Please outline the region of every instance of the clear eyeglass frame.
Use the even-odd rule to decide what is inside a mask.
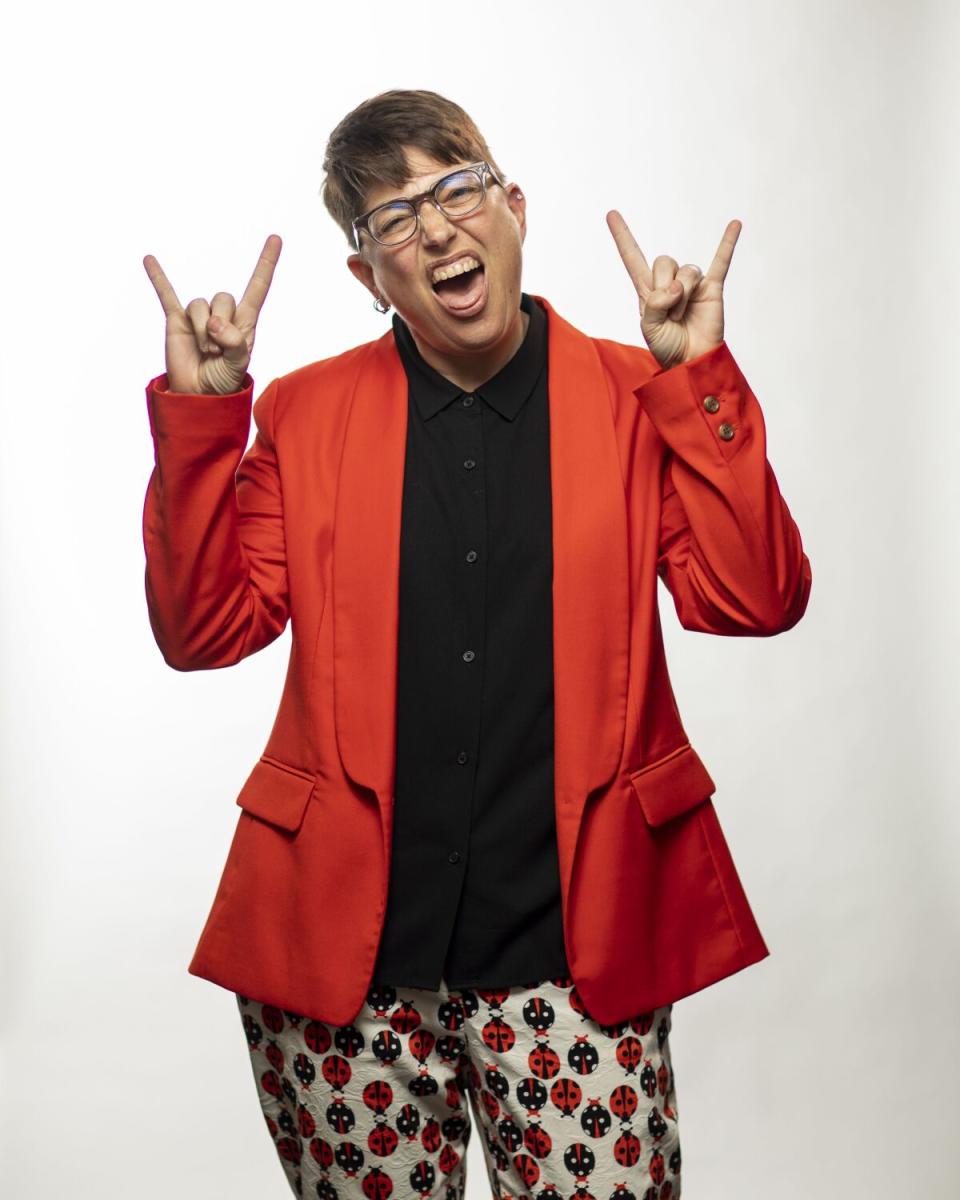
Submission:
[[[486,197],[488,173],[498,186],[504,186],[498,175],[485,160],[457,168],[436,182],[430,189],[411,197],[398,197],[375,207],[351,222],[357,251],[360,252],[360,231],[364,229],[376,243],[394,248],[402,245],[419,234],[421,225],[420,208],[424,200],[429,200],[451,221],[476,212],[482,206]],[[447,213],[439,203],[438,192],[451,178],[469,171],[478,176],[481,184],[481,193],[477,204],[467,211],[454,214]],[[369,221],[380,209],[395,208],[401,204],[413,210],[415,221],[413,232],[399,242],[382,242],[369,227]]]

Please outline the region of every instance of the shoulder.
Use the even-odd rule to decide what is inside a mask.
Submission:
[[[331,356],[305,364],[279,376],[276,381],[277,389],[276,403],[278,420],[296,414],[316,416],[319,409],[325,412],[336,411],[349,401],[359,372],[367,357],[379,349],[383,349],[382,343],[388,338],[393,339],[389,331],[380,337],[357,345]]]

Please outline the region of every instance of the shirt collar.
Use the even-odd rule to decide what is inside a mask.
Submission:
[[[521,293],[520,307],[530,318],[524,341],[511,359],[490,379],[473,391],[507,420],[513,420],[534,389],[547,362],[547,320],[545,311],[527,293]],[[467,392],[433,368],[422,356],[405,322],[395,312],[392,322],[395,339],[407,376],[411,394],[423,419],[428,419]]]

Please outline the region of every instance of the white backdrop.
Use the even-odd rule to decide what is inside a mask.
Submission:
[[[683,632],[665,590],[660,597],[672,677],[685,726],[719,786],[714,801],[772,956],[675,1006],[672,1034],[686,1194],[692,1199],[957,1196],[959,807],[956,803],[958,428],[953,352],[957,336],[957,11],[947,3],[861,1],[501,3],[195,6],[178,0],[141,12],[123,4],[51,5],[7,16],[3,51],[2,435],[0,442],[3,694],[0,877],[3,1194],[15,1198],[279,1198],[288,1192],[264,1127],[233,995],[186,973],[238,817],[234,798],[265,742],[281,692],[290,634],[231,670],[181,674],[166,667],[150,635],[143,588],[142,501],[153,460],[143,388],[163,367],[163,313],[140,260],[155,253],[184,301],[225,288],[239,297],[268,232],[285,240],[251,365],[257,392],[273,377],[380,335],[387,323],[344,265],[348,248],[318,197],[325,138],[348,109],[386,87],[431,87],[466,107],[529,204],[523,283],[587,333],[642,344],[636,298],[603,216],[618,207],[651,261],[661,252],[706,268],[730,218],[744,222],[726,284],[726,339],[763,407],[770,459],[813,566],[812,600],[800,625],[773,639],[726,639]],[[470,1143],[470,1200],[488,1195],[478,1137]]]

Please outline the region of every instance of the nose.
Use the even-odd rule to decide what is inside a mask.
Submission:
[[[426,198],[421,204],[420,211],[421,238],[431,244],[440,243],[449,239],[455,228],[449,218],[442,212],[434,201]]]

